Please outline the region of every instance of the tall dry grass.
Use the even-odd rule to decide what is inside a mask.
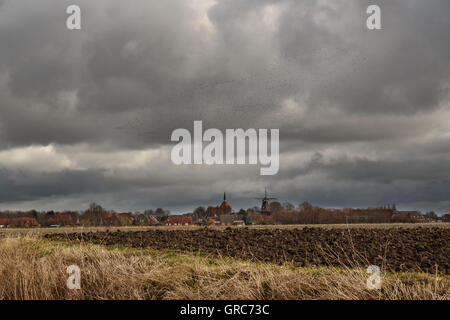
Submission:
[[[39,238],[25,237],[8,237],[0,239],[0,299],[209,299],[450,299],[450,277],[425,274],[382,274],[382,290],[369,290],[366,286],[367,275],[364,269],[332,268],[319,267],[309,268],[297,268],[289,265],[279,266],[269,264],[245,262],[226,258],[213,258],[169,252],[156,252],[143,249],[112,248],[90,245],[79,245],[50,242]],[[81,290],[69,290],[66,286],[67,276],[66,267],[75,264],[81,268]]]

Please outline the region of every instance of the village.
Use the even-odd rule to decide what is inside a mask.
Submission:
[[[81,214],[78,212],[38,212],[34,210],[27,212],[6,212],[0,213],[0,228],[18,228],[51,227],[56,228],[66,226],[175,226],[202,225],[240,225],[251,224],[251,219],[243,214],[233,213],[231,207],[226,200],[226,196],[224,193],[224,201],[218,206],[209,206],[206,211],[202,212],[195,211],[191,214],[181,215],[171,215],[166,211],[160,208],[155,211],[149,210],[144,213],[139,213],[123,212],[119,213],[106,211],[100,206],[94,203],[90,207],[87,211]]]
[[[180,215],[171,215],[169,211],[159,208],[155,210],[147,210],[143,213],[117,212],[106,210],[96,203],[92,203],[87,211],[81,212],[74,211],[60,212],[49,211],[45,212],[39,212],[35,210],[24,212],[5,211],[0,213],[0,228],[30,228],[47,227],[52,228],[86,226],[101,226],[105,227],[120,226],[190,226],[194,225],[201,226],[242,226],[253,225],[306,224],[344,224],[367,223],[414,223],[437,222],[450,222],[450,214],[439,216],[432,212],[424,214],[418,211],[401,211],[397,209],[395,204],[365,209],[329,209],[314,207],[307,202],[303,202],[297,207],[289,203],[279,203],[276,198],[268,197],[266,190],[264,196],[258,199],[262,202],[260,206],[234,212],[227,199],[226,193],[223,194],[223,201],[216,206],[198,207],[193,212]]]

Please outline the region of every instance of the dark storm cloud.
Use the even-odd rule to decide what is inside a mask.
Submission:
[[[100,171],[93,170],[83,171],[68,171],[45,173],[39,173],[23,171],[10,172],[4,170],[0,172],[2,193],[1,194],[0,202],[5,202],[26,201],[35,200],[43,197],[62,196],[92,192],[96,193],[109,192],[113,192],[121,185],[123,186],[124,181],[107,177]]]
[[[201,199],[213,200],[226,186],[238,206],[252,205],[247,196],[269,183],[285,201],[311,200],[324,205],[366,205],[393,200],[404,204],[448,201],[443,190],[448,190],[448,133],[450,70],[450,45],[448,41],[450,3],[446,0],[420,1],[377,1],[382,10],[382,31],[368,31],[365,25],[367,7],[373,1],[259,1],[253,0],[203,1],[135,1],[131,4],[116,0],[78,1],[82,9],[82,31],[69,31],[65,28],[66,10],[71,1],[0,0],[0,148],[7,152],[33,145],[56,145],[70,160],[87,149],[113,153],[129,149],[131,159],[137,150],[153,149],[167,150],[171,132],[178,127],[192,129],[193,120],[202,120],[207,128],[280,128],[281,168],[279,176],[262,178],[256,169],[203,168],[188,174],[184,170],[176,177],[169,159],[157,164],[158,170],[143,171],[140,179],[131,178],[141,167],[132,168],[128,174],[107,171],[98,164],[93,168],[88,166],[98,157],[94,151],[88,154],[81,168],[57,169],[52,172],[41,172],[40,165],[26,164],[27,179],[16,182],[13,163],[4,168],[2,184],[8,191],[0,196],[3,203],[78,196],[84,204],[83,193],[91,197],[112,194],[134,209],[157,203],[180,208],[201,204]],[[322,158],[309,159],[320,153]]]

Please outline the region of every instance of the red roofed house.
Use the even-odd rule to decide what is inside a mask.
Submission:
[[[183,226],[192,225],[192,217],[182,216],[169,216],[164,223],[167,226]]]
[[[419,212],[415,211],[394,211],[394,212],[391,217],[391,221],[394,222],[408,222],[412,223],[417,222],[424,222],[425,220],[424,216]]]
[[[34,227],[38,227],[39,225],[38,221],[34,218],[22,217],[18,217],[20,218],[0,218],[0,226],[5,227],[23,227],[27,228]]]
[[[98,225],[105,226],[128,226],[138,224],[138,216],[135,214],[127,212],[121,213],[114,213],[108,212],[110,213],[105,213],[99,218]]]
[[[37,220],[42,226],[59,225],[63,226],[79,224],[79,218],[77,214],[72,214],[69,212],[56,213],[52,211],[49,212],[42,216],[38,216]]]
[[[128,212],[124,212],[126,213],[121,213],[117,214],[121,217],[122,217],[122,220],[125,219],[125,225],[134,225],[137,220],[138,216],[135,214]]]
[[[154,225],[160,225],[160,223],[156,217],[154,216],[148,216],[150,223]]]

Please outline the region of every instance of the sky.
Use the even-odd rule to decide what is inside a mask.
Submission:
[[[279,0],[168,0],[164,1],[142,0],[125,1],[115,0],[0,0],[0,210],[85,210],[92,201],[117,211],[140,211],[162,207],[174,213],[190,212],[196,207],[220,204],[224,190],[233,209],[255,207],[265,187],[282,202],[290,202],[296,205],[304,201],[323,207],[371,207],[396,203],[398,208],[450,213],[450,17],[450,0]],[[172,149],[171,133],[178,128],[192,129],[194,120],[202,120],[204,128],[230,129],[275,128],[280,130],[280,170],[275,176],[261,176],[259,165],[174,165],[169,157]],[[74,3],[81,8],[81,30],[68,30],[66,8]],[[380,5],[382,30],[367,30],[368,4]]]

